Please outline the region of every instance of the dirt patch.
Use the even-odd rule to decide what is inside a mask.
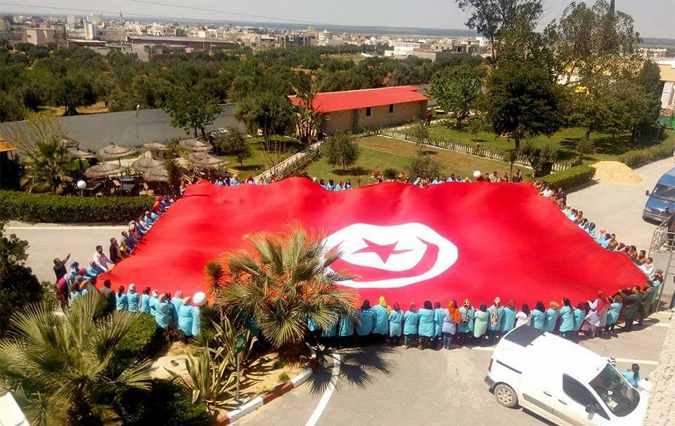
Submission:
[[[643,181],[643,177],[637,174],[629,167],[623,163],[616,161],[601,161],[591,165],[596,169],[595,178],[604,183],[629,184],[639,183]]]
[[[244,376],[241,388],[243,399],[251,399],[270,391],[276,387],[288,381],[301,373],[305,367],[301,365],[295,365],[285,364],[280,361],[277,354],[272,353],[259,357],[252,365]]]

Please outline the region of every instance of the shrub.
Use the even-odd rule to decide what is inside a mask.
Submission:
[[[383,175],[384,179],[389,180],[393,180],[397,179],[399,172],[392,168],[388,168],[383,171]]]
[[[675,146],[675,140],[667,140],[660,144],[645,149],[628,151],[619,157],[619,161],[631,167],[632,167],[670,157],[673,155],[673,150]]]
[[[129,389],[119,393],[115,398],[115,407],[121,418],[124,426],[162,425],[167,426],[195,426],[208,425],[211,421],[203,403],[198,402],[193,404],[190,392],[173,382],[164,380],[153,380],[151,391],[146,391],[135,389]]]
[[[595,169],[593,167],[585,165],[579,165],[566,170],[557,172],[542,178],[541,181],[547,184],[553,188],[561,188],[565,190],[573,187],[578,186],[590,181],[593,177],[595,173]]]
[[[145,211],[151,208],[153,204],[153,198],[144,196],[130,197],[84,197],[26,193],[17,191],[0,191],[0,217],[28,222],[41,222],[64,223],[93,222],[120,223],[139,216]]]
[[[115,369],[123,369],[140,359],[152,357],[166,346],[167,342],[163,335],[162,330],[157,327],[155,320],[150,314],[138,314],[136,320],[117,346],[114,353],[115,360],[112,364]]]
[[[418,177],[436,177],[442,172],[442,166],[440,162],[431,156],[422,154],[418,154],[410,160],[407,170],[411,179]]]
[[[284,383],[290,381],[290,378],[286,372],[284,372],[280,374],[279,373],[278,380],[280,383]]]

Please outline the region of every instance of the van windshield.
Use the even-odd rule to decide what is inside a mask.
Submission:
[[[591,381],[590,385],[600,397],[605,404],[613,414],[619,417],[623,417],[633,412],[639,402],[640,396],[637,390],[632,387],[621,375],[617,370],[609,365],[607,365],[598,376]]]
[[[668,201],[675,202],[675,187],[665,186],[666,185],[657,184],[651,194],[651,196]]]

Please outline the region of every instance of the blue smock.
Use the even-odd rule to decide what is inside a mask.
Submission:
[[[162,303],[158,301],[155,307],[155,314],[154,314],[157,325],[161,328],[166,329],[171,322],[172,318],[173,307],[170,302],[164,302]]]
[[[341,316],[340,320],[339,333],[340,337],[348,337],[353,336],[354,332],[354,325],[352,320],[345,316]]]
[[[127,296],[128,308],[129,312],[139,312],[140,308],[139,306],[140,300],[140,296],[138,292],[134,291],[135,292],[127,292]]]
[[[555,328],[559,314],[557,310],[549,308],[546,312],[546,323],[544,329],[544,330],[548,332],[552,332],[556,329]]]
[[[465,333],[473,331],[474,321],[474,312],[475,312],[473,307],[466,308],[463,306],[459,308],[459,311],[462,319],[458,325],[457,329],[458,333]]]
[[[127,295],[125,294],[121,294],[116,293],[116,310],[121,311],[126,311],[128,310],[128,306]]]
[[[151,296],[149,301],[150,313],[154,315],[156,311],[156,306],[158,302],[158,297],[154,296]]]
[[[575,323],[574,318],[574,313],[572,309],[568,306],[563,306],[559,312],[561,320],[559,330],[561,332],[566,332],[573,331]]]
[[[332,324],[329,329],[323,329],[322,332],[322,337],[336,337],[337,335],[338,322],[339,322],[337,317],[335,317],[335,321]]]
[[[474,312],[475,324],[473,332],[474,337],[479,338],[484,335],[488,327],[488,323],[490,319],[489,312],[485,311],[486,312],[479,310]]]
[[[418,332],[418,325],[419,317],[418,313],[411,311],[407,311],[404,315],[403,320],[404,318],[404,329],[403,331],[405,335],[416,335]]]
[[[396,337],[401,336],[402,332],[402,323],[403,315],[400,310],[392,310],[388,317],[389,325],[389,333],[390,337]]]
[[[502,334],[507,332],[513,329],[515,325],[516,315],[517,314],[516,310],[509,307],[505,307],[503,311],[503,315],[500,327],[500,331]]]
[[[359,323],[357,327],[357,334],[360,336],[365,336],[370,334],[373,330],[375,316],[371,308],[367,309],[358,309],[360,319]]]
[[[308,330],[311,334],[312,333],[319,331],[320,329],[319,325],[310,317],[309,316],[307,320]]]
[[[171,300],[171,302],[174,308],[177,314],[182,304],[182,298],[174,297]]]
[[[641,380],[641,377],[637,376],[637,378],[635,378],[635,374],[630,370],[624,370],[622,373],[623,377],[627,380],[632,387],[637,388],[638,388],[639,381]]]
[[[585,313],[583,309],[575,309],[574,312],[574,329],[575,331],[579,331],[585,318],[586,313]]]
[[[146,294],[142,294],[141,297],[141,306],[140,308],[141,312],[145,313],[149,313],[151,312],[150,307],[150,296]]]
[[[200,311],[200,307],[194,305],[193,310],[193,315],[192,332],[192,336],[198,336],[200,333],[201,322]]]
[[[178,312],[178,329],[182,332],[187,336],[192,336],[194,310],[193,306],[189,305],[182,305]]]
[[[382,306],[378,304],[371,309],[374,315],[374,323],[372,332],[373,334],[388,335],[388,321],[387,317],[388,315],[387,308]]]
[[[615,302],[611,304],[611,307],[608,313],[607,320],[607,325],[611,325],[615,324],[618,320],[621,308],[622,308],[622,303]]]
[[[532,327],[533,327],[538,330],[544,330],[546,325],[546,313],[536,309],[532,311],[532,319],[531,323]]]
[[[418,311],[419,318],[419,322],[418,335],[425,337],[433,337],[435,330],[435,313],[433,309],[428,309],[422,308]]]
[[[435,309],[434,310],[434,336],[438,337],[442,335],[442,327],[445,314],[443,309],[441,308],[437,308]]]
[[[488,330],[495,331],[500,330],[501,326],[502,319],[504,314],[504,308],[500,306],[497,309],[497,319],[496,324],[493,324],[492,318],[495,309],[495,305],[491,305],[487,310],[488,315],[489,313],[488,322]]]

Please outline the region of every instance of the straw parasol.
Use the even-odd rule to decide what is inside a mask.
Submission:
[[[199,139],[188,139],[186,140],[182,140],[179,142],[180,146],[192,152],[207,152],[213,149],[212,145],[207,142],[203,141]]]
[[[141,148],[145,151],[165,151],[169,150],[169,147],[165,144],[156,141],[152,141],[154,142],[144,144]]]
[[[116,165],[113,163],[101,163],[94,166],[89,167],[83,174],[88,178],[97,178],[109,176],[117,174],[121,174],[126,168],[120,165]]]
[[[144,180],[147,182],[169,182],[169,177],[168,172],[162,164],[161,166],[156,166],[152,168],[145,171],[144,176]]]
[[[85,151],[80,149],[77,147],[68,147],[67,150],[70,154],[81,159],[89,159],[96,158],[96,156],[93,152],[89,151]]]
[[[67,137],[63,137],[62,140],[62,142],[66,144],[68,148],[78,148],[80,144],[79,142],[71,138]]]
[[[135,169],[142,172],[148,171],[148,170],[158,166],[162,166],[167,161],[163,160],[155,159],[151,157],[147,156],[142,156],[130,165]]]
[[[122,146],[111,143],[110,145],[98,151],[98,156],[105,160],[114,159],[118,159],[121,166],[121,158],[131,155],[137,152],[136,148],[132,147]]]
[[[229,164],[229,161],[224,160],[218,157],[209,155],[205,153],[193,153],[188,156],[188,158],[196,168],[210,168],[214,169],[219,167],[225,165]]]

